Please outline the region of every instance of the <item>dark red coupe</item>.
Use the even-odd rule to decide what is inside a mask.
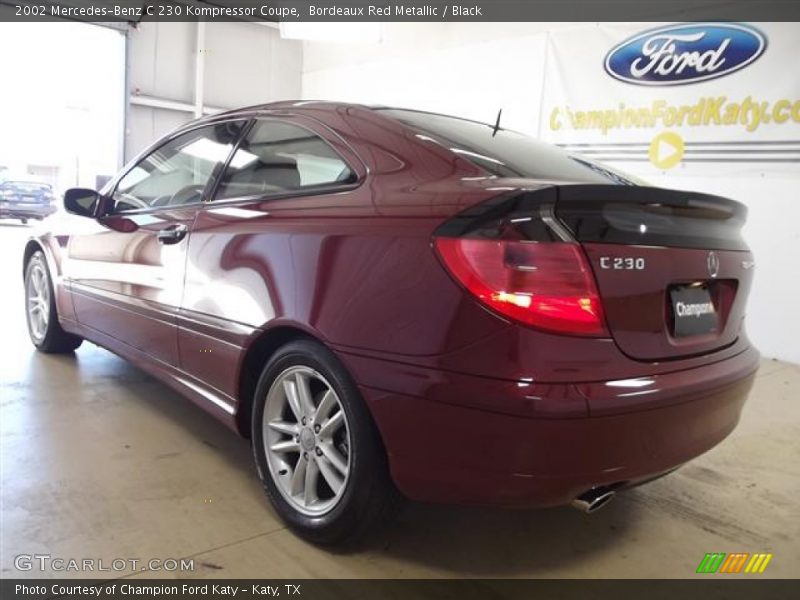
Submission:
[[[84,338],[123,356],[170,385],[252,441],[254,458],[267,493],[281,517],[296,531],[319,543],[339,543],[358,536],[387,513],[398,495],[425,501],[532,507],[570,504],[592,512],[622,489],[661,476],[715,446],[734,429],[760,360],[742,324],[754,263],[741,234],[746,208],[722,197],[648,187],[602,165],[497,126],[427,112],[320,102],[285,102],[232,111],[190,123],[144,151],[101,191],[74,189],[65,193],[65,209],[84,218],[73,230],[31,238],[24,252],[26,311],[31,338],[41,352],[72,352]]]

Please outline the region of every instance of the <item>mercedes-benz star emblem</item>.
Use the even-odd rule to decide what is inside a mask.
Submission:
[[[719,258],[717,254],[713,251],[708,253],[707,260],[707,270],[710,277],[716,278],[719,272],[720,264]]]

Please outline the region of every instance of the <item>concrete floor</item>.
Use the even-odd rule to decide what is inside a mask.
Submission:
[[[196,577],[399,577],[691,577],[706,552],[772,552],[774,556],[763,577],[797,577],[800,556],[800,366],[765,360],[739,428],[725,443],[668,477],[624,494],[600,512],[588,517],[568,508],[524,512],[409,505],[395,524],[360,553],[334,554],[301,542],[279,522],[260,489],[247,444],[173,392],[116,356],[85,343],[74,356],[47,356],[33,352],[24,325],[19,260],[22,242],[33,229],[0,222],[0,254],[2,357],[0,361],[2,518],[0,576],[54,576],[58,573],[16,572],[15,555],[40,553],[63,558],[103,558],[107,565],[115,558],[194,558]],[[164,574],[123,571],[112,576],[146,577]]]

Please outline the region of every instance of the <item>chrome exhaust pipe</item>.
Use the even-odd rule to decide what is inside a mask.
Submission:
[[[607,487],[597,487],[589,490],[576,498],[571,502],[571,506],[584,513],[590,514],[598,510],[612,500],[615,496],[615,491]]]

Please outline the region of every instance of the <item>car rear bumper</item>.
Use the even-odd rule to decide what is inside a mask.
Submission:
[[[33,205],[19,206],[11,204],[0,206],[0,218],[27,218],[42,219],[56,212],[56,208],[51,205],[45,205],[37,206]]]
[[[565,504],[592,487],[607,485],[633,485],[662,475],[716,446],[735,428],[758,367],[760,354],[751,348],[731,358],[701,367],[644,378],[606,382],[547,384],[502,381],[451,373],[424,372],[417,367],[347,355],[341,357],[355,375],[385,441],[395,484],[409,497],[416,500],[468,504],[519,506],[548,506]]]

